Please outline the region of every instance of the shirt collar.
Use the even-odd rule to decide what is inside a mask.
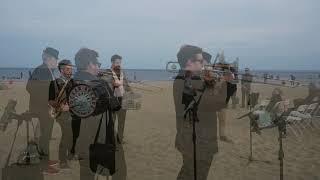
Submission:
[[[70,80],[62,75],[60,75],[60,80],[61,78],[64,82],[68,82],[66,81]]]

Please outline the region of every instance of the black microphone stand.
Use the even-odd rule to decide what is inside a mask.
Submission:
[[[199,98],[197,101],[194,97],[193,100],[188,106],[185,110],[184,113],[184,117],[189,116],[189,120],[192,121],[192,126],[193,130],[192,135],[193,146],[193,150],[194,174],[194,180],[197,180],[197,158],[196,153],[197,155],[196,146],[196,122],[199,122],[198,113],[197,115],[198,110],[198,106],[200,102],[204,92],[205,88],[201,91],[201,93]]]
[[[284,162],[284,156],[283,143],[282,138],[283,140],[285,133],[286,135],[286,123],[284,117],[284,113],[283,113],[278,117],[276,118],[274,122],[278,128],[279,138],[278,136],[279,147],[278,156],[280,172],[280,180],[283,180],[283,172],[284,166],[283,168]]]

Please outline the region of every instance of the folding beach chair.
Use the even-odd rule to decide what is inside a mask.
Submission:
[[[319,107],[319,103],[312,103],[314,104],[306,105],[300,105],[295,111],[291,111],[289,115],[286,120],[287,123],[290,128],[292,128],[294,133],[298,132],[303,133],[304,130],[312,130],[314,122],[313,124],[313,120],[314,118],[313,116],[318,109]]]

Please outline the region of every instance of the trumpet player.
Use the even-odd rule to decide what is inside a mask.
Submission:
[[[217,117],[216,112],[225,107],[226,91],[225,83],[222,83],[215,80],[210,71],[204,72],[203,76],[198,76],[206,63],[203,57],[203,52],[201,48],[190,45],[186,45],[181,47],[181,48],[177,54],[178,61],[183,70],[180,71],[173,84],[173,94],[176,116],[176,128],[177,132],[175,142],[175,146],[180,153],[183,159],[183,164],[176,180],[191,179],[195,176],[200,180],[206,180],[208,176],[209,171],[214,155],[218,152],[217,133]],[[184,112],[187,106],[191,103],[190,98],[195,99],[191,96],[197,96],[198,89],[201,89],[202,95],[201,102],[199,102],[197,110],[198,120],[195,126],[196,147],[195,148],[197,156],[194,156],[192,143],[193,139],[193,131],[189,121]],[[194,161],[197,164],[196,171],[194,171]]]
[[[224,141],[228,143],[233,143],[233,141],[228,137],[226,132],[227,130],[227,109],[228,108],[224,108],[217,112],[217,113],[219,121],[219,137],[221,141]],[[232,72],[228,71],[224,73],[223,77],[222,77],[226,84],[227,88],[226,107],[227,107],[228,104],[230,99],[234,94],[236,91],[236,86],[235,86],[231,83],[234,78],[234,76]]]

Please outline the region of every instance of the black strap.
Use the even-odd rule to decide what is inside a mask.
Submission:
[[[106,132],[105,143],[108,144],[115,144],[114,131],[114,124],[112,116],[112,111],[110,111],[106,112],[108,113],[108,119],[109,117],[108,125],[106,122]]]
[[[203,89],[200,90],[201,93],[197,101],[194,96],[193,99],[196,104],[197,107],[200,103],[203,96],[205,89],[206,91],[206,86],[204,86]]]
[[[105,115],[106,123],[106,128],[105,137],[105,141],[106,145],[108,143],[115,144],[114,134],[113,127],[113,123],[112,112],[110,111],[106,111],[106,117]],[[103,118],[103,116],[102,114],[99,124],[94,141],[94,144],[98,143],[97,142],[100,131],[101,126]]]
[[[115,144],[115,138],[113,138],[114,136],[113,126],[114,126],[112,115],[112,111],[108,111],[108,110],[104,113],[106,113],[106,118],[105,116],[106,122],[106,130],[105,139],[105,143],[110,143]],[[94,144],[98,143],[97,142],[100,131],[101,125],[102,124],[103,114],[102,115],[99,124],[97,132],[94,140]],[[112,92],[110,87],[107,82],[103,81],[99,81],[99,82],[103,82],[106,86],[108,94],[110,99],[112,95],[109,93]],[[108,134],[109,132],[110,136],[108,136]],[[107,138],[110,137],[109,139]]]
[[[107,113],[106,116],[106,126],[105,141],[106,145],[108,143],[108,139],[107,138],[111,136],[107,136],[109,135],[107,134],[112,132],[108,129],[109,127],[110,122],[111,124],[112,119],[110,117],[111,112],[109,111],[105,112]]]
[[[57,80],[58,79],[54,80],[53,81],[55,91],[54,95],[55,95],[56,98],[59,91],[59,88]]]
[[[94,141],[94,144],[98,143],[97,142],[100,131],[101,126],[103,118],[103,113],[102,116],[101,116],[98,128],[96,134]]]

